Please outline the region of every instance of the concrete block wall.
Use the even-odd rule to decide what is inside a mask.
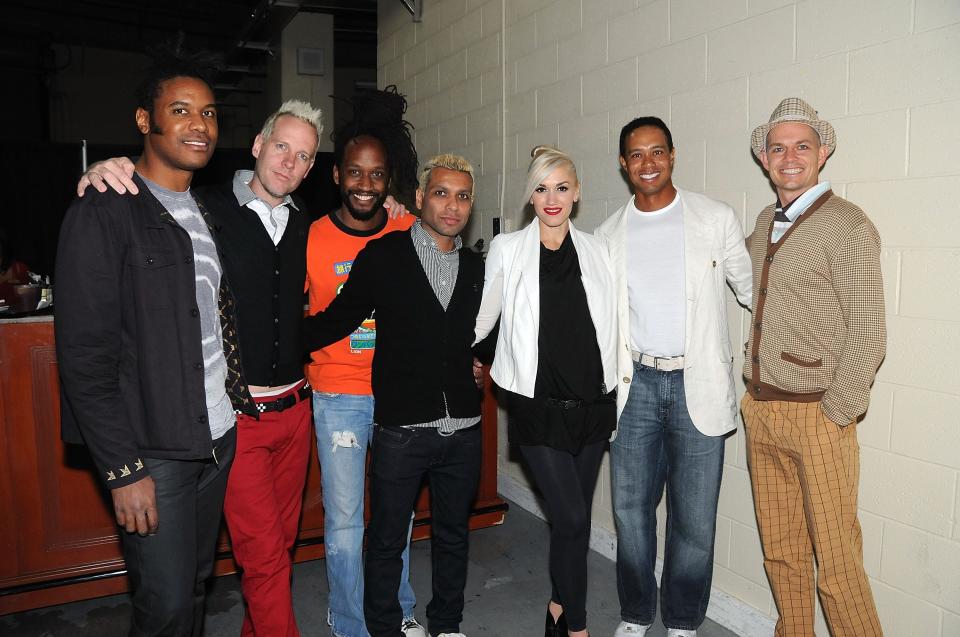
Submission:
[[[960,636],[960,302],[960,71],[960,3],[950,0],[434,0],[425,3],[422,23],[415,24],[397,0],[379,1],[379,83],[397,84],[408,97],[421,158],[439,150],[463,153],[478,166],[475,217],[468,231],[469,242],[491,235],[491,218],[500,217],[508,230],[526,223],[518,202],[532,145],[556,143],[576,158],[584,191],[574,223],[589,231],[618,209],[630,195],[616,163],[619,128],[637,114],[657,114],[671,125],[677,149],[675,183],[731,203],[749,233],[760,209],[776,197],[749,149],[749,134],[785,96],[801,95],[837,127],[838,148],[822,173],[837,192],[866,209],[882,236],[889,341],[888,354],[873,389],[871,407],[859,430],[862,458],[860,501],[865,560],[887,635]],[[776,612],[763,569],[753,512],[742,430],[728,440],[716,544],[715,594],[710,611],[742,634],[767,634]],[[594,539],[614,538],[606,463],[595,496]],[[529,480],[501,434],[499,466],[504,483],[529,487]],[[744,342],[747,315],[729,298],[728,307],[733,343]],[[760,616],[763,621],[741,621],[736,614]],[[821,617],[816,634],[828,635]]]

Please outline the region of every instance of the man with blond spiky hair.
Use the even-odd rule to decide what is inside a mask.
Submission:
[[[470,216],[473,200],[473,168],[463,157],[441,154],[428,161],[422,171],[415,199],[422,216],[408,230],[392,232],[369,242],[352,262],[349,278],[326,309],[307,319],[304,329],[305,343],[310,350],[341,340],[375,312],[378,343],[372,361],[371,383],[374,401],[371,476],[371,517],[367,533],[364,607],[367,631],[374,637],[403,637],[402,614],[398,596],[410,517],[424,477],[428,477],[431,493],[433,596],[426,609],[431,636],[457,637],[462,616],[468,557],[468,518],[479,480],[481,461],[480,392],[474,381],[472,344],[483,284],[483,263],[477,254],[464,248],[460,235]]]

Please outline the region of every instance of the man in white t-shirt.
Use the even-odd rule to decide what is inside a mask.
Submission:
[[[661,590],[661,617],[670,637],[692,637],[704,619],[711,590],[716,513],[723,464],[724,436],[736,428],[737,410],[732,369],[733,357],[727,326],[725,287],[729,282],[742,306],[751,303],[752,271],[740,224],[729,205],[674,187],[672,180],[675,152],[669,128],[657,117],[639,117],[621,130],[619,161],[631,185],[634,196],[596,231],[608,241],[618,290],[619,350],[618,432],[611,445],[614,511],[618,537],[617,575],[622,617],[614,637],[643,636],[654,622],[657,604],[657,584],[654,573],[657,549],[656,508],[666,485],[667,530]]]

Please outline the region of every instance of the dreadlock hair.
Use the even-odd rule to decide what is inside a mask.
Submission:
[[[161,84],[165,81],[179,77],[193,78],[201,80],[213,91],[213,85],[219,63],[217,58],[209,52],[197,51],[187,51],[182,47],[182,36],[174,43],[166,43],[147,51],[153,58],[152,64],[147,70],[143,79],[135,91],[137,105],[153,115],[155,101],[159,94]]]
[[[370,89],[357,90],[353,99],[348,101],[354,109],[352,118],[335,129],[332,134],[335,162],[338,167],[342,165],[347,145],[358,137],[367,136],[377,139],[385,147],[387,164],[390,169],[392,185],[396,193],[408,198],[412,197],[417,187],[418,179],[417,170],[418,162],[416,150],[411,136],[412,124],[402,118],[407,108],[407,101],[394,84],[382,90]]]

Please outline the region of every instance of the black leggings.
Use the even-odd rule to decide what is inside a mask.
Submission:
[[[593,492],[607,441],[585,445],[578,455],[541,445],[520,445],[520,449],[532,472],[537,485],[546,500],[551,529],[549,564],[552,586],[552,600],[562,606],[570,631],[586,630],[587,553],[589,546]]]

